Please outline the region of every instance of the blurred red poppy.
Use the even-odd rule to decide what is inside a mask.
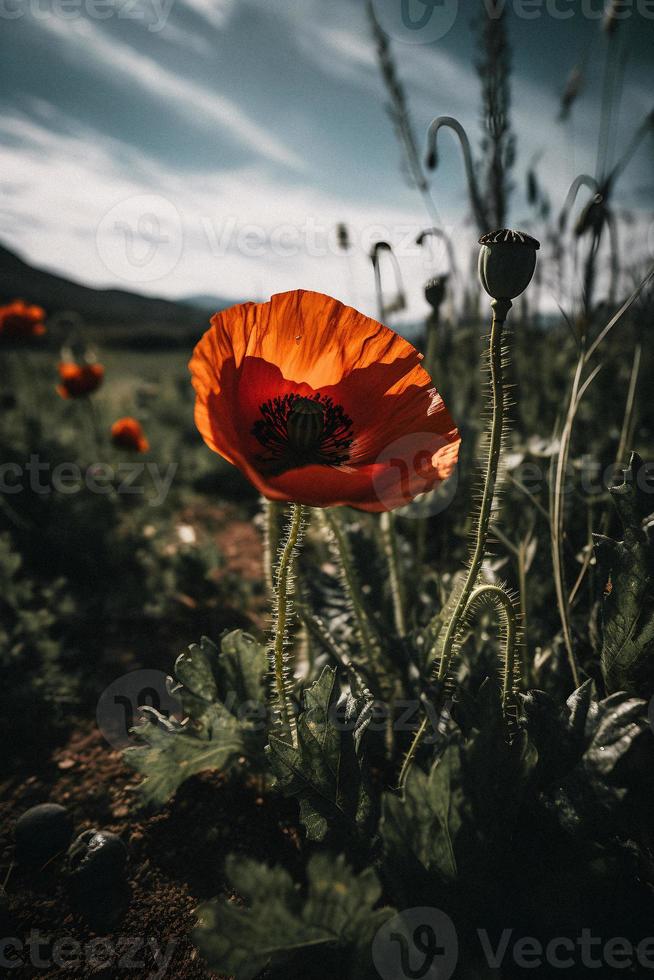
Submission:
[[[345,504],[366,511],[392,510],[437,485],[454,471],[461,438],[445,406],[420,363],[422,357],[413,346],[385,326],[330,297],[302,290],[275,295],[267,304],[244,303],[217,314],[196,348],[189,365],[196,394],[195,423],[209,447],[240,468],[266,498],[325,507]]]
[[[0,307],[0,337],[4,339],[26,339],[41,336],[47,331],[44,322],[46,313],[42,307],[25,303],[22,299],[17,299],[6,305]]]
[[[114,445],[118,447],[135,451],[142,453],[148,451],[150,447],[141,425],[137,420],[132,417],[124,417],[114,422],[111,428],[111,438]]]
[[[101,385],[104,375],[104,367],[96,363],[82,365],[72,362],[63,362],[59,364],[60,383],[57,387],[57,391],[61,397],[66,399],[83,397],[92,393]]]

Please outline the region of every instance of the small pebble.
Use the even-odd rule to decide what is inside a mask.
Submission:
[[[73,834],[73,821],[65,807],[52,803],[36,805],[24,812],[16,823],[14,832],[17,858],[19,862],[28,864],[45,863],[68,847]]]
[[[124,876],[128,855],[127,847],[119,836],[108,831],[100,831],[89,829],[80,834],[69,848],[68,855],[68,873],[78,886],[91,890],[104,888],[107,883],[121,880]]]

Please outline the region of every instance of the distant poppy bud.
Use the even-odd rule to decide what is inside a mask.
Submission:
[[[111,435],[112,443],[117,447],[134,451],[141,453],[149,450],[149,443],[143,431],[141,424],[135,419],[131,417],[124,417],[114,422],[111,428]]]
[[[540,247],[540,243],[528,234],[507,229],[501,229],[484,235],[479,239],[480,249],[478,269],[481,282],[486,292],[495,299],[512,300],[524,291],[529,284],[534,272],[536,260],[536,252]]]
[[[612,0],[606,7],[602,23],[602,29],[607,35],[612,36],[617,29],[620,17],[618,12],[620,7],[620,0]]]
[[[559,118],[562,121],[568,118],[572,106],[579,95],[583,85],[583,74],[577,65],[571,72],[566,82],[565,88],[561,98],[561,104]]]
[[[337,237],[338,245],[341,250],[346,251],[350,248],[350,243],[348,229],[344,223],[339,223],[337,227]]]
[[[57,387],[57,391],[62,398],[66,399],[83,397],[92,393],[101,385],[104,375],[104,367],[98,363],[86,364],[78,364],[74,362],[63,362],[59,364],[60,383]]]
[[[579,216],[574,228],[574,233],[576,237],[581,237],[591,230],[595,235],[599,235],[607,218],[607,213],[603,195],[598,192],[586,205]]]
[[[530,205],[536,204],[538,199],[538,182],[534,171],[531,168],[527,173],[527,200]]]
[[[4,339],[29,339],[43,335],[46,331],[44,322],[45,318],[45,312],[42,307],[25,303],[22,299],[18,299],[0,308],[0,337]]]
[[[447,279],[447,275],[435,276],[426,282],[424,289],[424,294],[427,301],[434,310],[438,310],[443,302],[445,295]]]

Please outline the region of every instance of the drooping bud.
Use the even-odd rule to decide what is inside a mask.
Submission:
[[[350,242],[348,229],[346,225],[342,222],[337,225],[337,240],[339,248],[343,251],[348,251],[350,247]]]
[[[304,397],[300,397],[295,400],[287,421],[287,431],[289,443],[293,450],[303,453],[313,450],[317,447],[324,432],[324,410],[322,405],[317,401]]]
[[[486,292],[494,299],[512,300],[524,291],[530,283],[536,265],[536,252],[540,247],[540,243],[528,234],[508,229],[502,229],[485,234],[479,239],[480,249],[478,269],[481,282]]]
[[[578,97],[582,89],[584,80],[581,68],[579,66],[575,66],[568,77],[565,88],[562,94],[559,115],[559,120],[564,121],[569,117],[572,106]]]
[[[579,216],[574,228],[574,233],[577,238],[581,237],[589,231],[598,236],[601,232],[608,215],[606,208],[604,196],[598,192],[585,206]]]
[[[424,292],[425,298],[434,311],[439,309],[445,297],[446,287],[448,275],[441,275],[432,278],[427,281],[424,288]]]

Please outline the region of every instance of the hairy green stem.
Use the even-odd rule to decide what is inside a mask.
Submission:
[[[364,653],[372,664],[376,662],[377,644],[364,602],[349,544],[340,520],[332,510],[324,509],[322,513],[335,541],[340,558],[343,578],[352,606]]]
[[[492,419],[481,506],[478,521],[474,548],[467,575],[445,634],[435,680],[443,681],[447,675],[454,645],[464,620],[465,611],[476,584],[481,568],[485,552],[497,480],[498,469],[501,452],[505,417],[502,360],[502,333],[506,317],[512,305],[510,301],[493,299],[491,303],[493,309],[489,353],[491,389]],[[403,786],[427,727],[428,720],[425,716],[415,736],[402,766],[399,786]]]
[[[280,503],[262,497],[265,518],[264,531],[264,572],[267,588],[270,595],[274,593],[274,580],[280,545]]]
[[[292,610],[291,603],[292,590],[291,585],[294,553],[300,539],[303,524],[304,510],[303,505],[295,502],[292,506],[290,524],[282,548],[275,575],[273,623],[274,627],[272,647],[272,667],[277,705],[281,722],[290,736],[293,746],[297,748],[297,722],[290,703],[289,682],[290,666],[286,651],[287,638],[286,633]]]
[[[550,540],[556,598],[562,629],[562,634],[572,676],[574,689],[579,688],[581,681],[573,643],[569,598],[565,576],[564,557],[564,492],[571,437],[577,406],[585,359],[585,339],[581,345],[571,388],[565,422],[560,437],[560,446],[554,470],[554,478],[550,491]]]
[[[477,524],[475,544],[467,576],[448,627],[443,644],[437,678],[441,681],[447,673],[454,643],[462,621],[464,611],[481,570],[485,552],[497,480],[498,469],[501,452],[505,416],[501,341],[504,322],[511,305],[510,301],[492,300],[493,314],[490,341],[489,358],[491,382],[492,417],[488,453],[481,506]]]
[[[528,643],[529,632],[528,627],[527,584],[527,555],[528,539],[520,541],[518,552],[518,585],[520,597],[521,621],[523,639],[522,643],[523,653],[521,660],[523,685],[528,688],[530,679],[531,661]]]
[[[385,511],[381,516],[380,523],[381,527],[382,541],[388,564],[395,627],[399,636],[406,636],[406,625],[404,609],[404,598],[401,577],[394,514]]]
[[[510,597],[500,586],[485,584],[474,590],[469,599],[462,619],[467,620],[474,606],[479,602],[488,599],[501,611],[504,620],[505,636],[504,659],[504,671],[502,697],[503,707],[507,703],[514,690],[518,627],[516,609]]]

